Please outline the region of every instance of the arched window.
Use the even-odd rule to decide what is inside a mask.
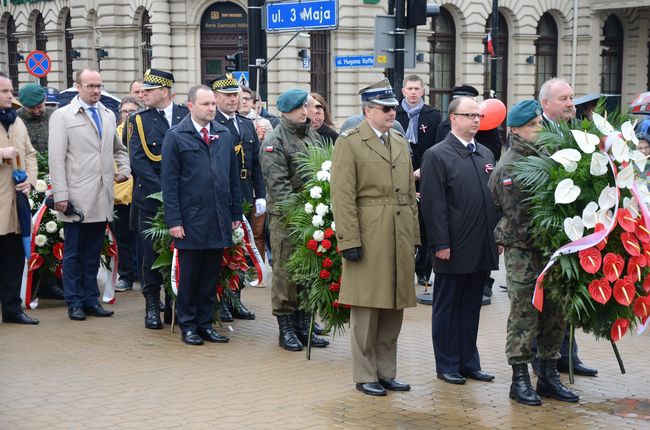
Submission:
[[[490,89],[496,93],[493,95],[507,105],[508,70],[507,66],[508,52],[508,44],[509,34],[507,22],[503,14],[499,11],[497,37],[494,36],[495,32],[491,31],[496,57],[491,57],[487,48],[487,36],[485,40],[485,53],[486,59],[485,63],[486,67],[484,87],[485,88],[484,97],[486,98],[490,97]],[[487,35],[492,29],[492,14],[487,18],[485,29]],[[492,89],[492,65],[496,64],[496,86]]]
[[[554,19],[549,13],[545,13],[540,19],[537,29],[538,38],[535,42],[536,51],[535,52],[535,83],[534,98],[537,99],[538,93],[543,83],[547,80],[557,76],[558,29]]]
[[[429,41],[431,48],[431,56],[429,76],[429,101],[430,105],[438,107],[444,112],[446,112],[452,96],[452,92],[455,81],[456,31],[455,24],[452,15],[445,9],[441,7],[439,15],[433,17],[431,25],[433,34],[429,37]]]
[[[70,30],[71,28],[71,16],[69,11],[65,19],[64,30],[65,48],[66,70],[66,80],[67,88],[72,87],[74,83],[73,72],[73,55],[72,41],[74,36]]]
[[[152,27],[150,21],[150,16],[148,11],[144,10],[141,21],[140,25],[141,41],[141,46],[142,52],[141,56],[142,72],[142,77],[146,71],[151,68],[152,50],[151,40],[152,34]]]
[[[329,77],[330,73],[331,55],[330,31],[312,31],[310,34],[310,52],[311,58],[310,85],[311,91],[316,92],[323,96],[330,105],[330,81]]]
[[[40,12],[36,15],[34,31],[35,35],[35,48],[40,51],[47,52],[47,38],[44,33],[45,31],[45,25],[44,18]],[[47,86],[47,77],[39,78],[39,84],[42,86]]]
[[[16,32],[15,22],[13,16],[8,16],[6,31],[7,44],[8,66],[8,73],[13,85],[14,92],[17,93],[19,87],[18,72],[18,38],[15,36]]]
[[[604,38],[601,43],[602,52],[601,91],[603,93],[620,94],[622,89],[622,71],[623,49],[623,29],[619,19],[614,15],[610,15],[604,24],[603,33]]]

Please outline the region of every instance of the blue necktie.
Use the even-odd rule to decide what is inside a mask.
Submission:
[[[88,109],[92,112],[91,113],[92,118],[96,125],[100,138],[102,137],[102,130],[101,121],[96,107],[91,107]]]
[[[474,143],[469,143],[468,146],[468,148],[471,153],[475,152],[476,148]]]

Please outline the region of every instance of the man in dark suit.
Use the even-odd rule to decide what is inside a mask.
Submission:
[[[253,226],[252,219],[263,216],[266,211],[266,193],[259,160],[260,143],[253,123],[250,119],[237,113],[239,101],[239,87],[237,81],[230,75],[225,75],[215,78],[210,84],[216,97],[217,109],[215,120],[228,129],[236,138],[234,149],[239,168],[240,187],[243,201],[252,205],[251,213],[247,217]],[[246,308],[241,301],[241,292],[238,290],[231,295],[231,305],[227,307],[229,300],[222,300],[220,308],[222,321],[232,321],[233,317],[249,320],[255,319],[255,314]]]
[[[232,149],[237,140],[228,129],[214,121],[216,110],[216,103],[210,87],[199,85],[190,89],[188,96],[188,106],[190,113],[174,128],[164,138],[162,168],[162,187],[164,198],[165,219],[178,251],[180,277],[177,301],[178,320],[184,342],[191,345],[200,345],[205,341],[223,343],[230,340],[215,331],[212,324],[217,285],[224,248],[233,246],[232,235],[234,229],[241,228],[242,207],[238,166]]]
[[[451,130],[446,139],[425,152],[422,163],[422,174],[420,187],[423,215],[434,257],[433,269],[435,274],[433,293],[432,320],[432,337],[438,378],[452,384],[464,384],[467,377],[481,381],[491,381],[495,377],[481,371],[479,354],[476,345],[483,288],[487,272],[498,267],[498,257],[494,234],[497,218],[496,210],[487,183],[494,164],[493,155],[488,149],[473,139],[480,124],[481,113],[478,105],[472,98],[463,97],[452,101],[449,106]]]
[[[137,226],[142,248],[142,271],[140,279],[143,293],[146,302],[145,327],[149,329],[161,329],[163,325],[160,316],[160,293],[163,280],[159,271],[151,268],[157,256],[153,248],[153,240],[143,233],[151,227],[150,222],[155,215],[160,204],[157,200],[146,198],[150,195],[161,191],[161,159],[163,140],[168,130],[182,120],[189,112],[187,108],[173,103],[172,98],[173,75],[166,71],[151,69],[145,73],[143,86],[145,103],[148,108],[131,115],[126,132],[131,136],[129,143],[131,168],[135,179],[133,192],[132,219]],[[165,319],[170,322],[171,318],[171,303],[169,297],[165,303],[170,305],[165,314]]]
[[[424,93],[424,86],[423,81],[418,75],[407,75],[404,80],[402,90],[403,99],[397,109],[396,119],[406,131],[406,137],[411,149],[413,170],[416,183],[416,190],[419,190],[420,168],[423,153],[436,143],[437,130],[442,118],[439,110],[424,103],[423,99]],[[425,224],[422,219],[422,212],[419,210],[419,222],[422,245],[417,252],[415,266],[419,285],[428,285],[432,269],[431,253],[426,239],[427,235]]]

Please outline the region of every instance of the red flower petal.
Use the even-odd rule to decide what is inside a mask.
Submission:
[[[646,293],[650,293],[650,276],[646,276],[643,281],[643,287]]]
[[[57,279],[62,279],[62,266],[60,265],[58,265],[55,270],[54,274]]]
[[[326,269],[328,269],[332,267],[333,265],[333,261],[329,258],[325,258],[322,262],[322,267]]]
[[[631,233],[627,232],[623,232],[621,235],[621,241],[623,246],[628,253],[633,256],[641,255],[641,247],[638,242],[635,235]]]
[[[33,253],[32,253],[28,262],[28,269],[29,271],[33,271],[39,269],[44,263],[44,257],[39,254],[35,252]]]
[[[579,258],[581,267],[588,273],[595,274],[600,268],[602,261],[602,257],[600,251],[597,249],[592,247],[579,252]]]
[[[340,289],[340,284],[335,282],[330,284],[329,291],[336,292],[338,292]]]
[[[329,250],[331,247],[331,241],[327,239],[324,239],[321,243],[321,245],[324,249]]]
[[[616,219],[619,225],[627,232],[634,232],[637,227],[637,222],[632,216],[632,215],[628,209],[619,209],[617,213]]]
[[[634,283],[642,279],[641,269],[647,265],[647,261],[645,255],[637,255],[639,256],[634,256],[629,259],[627,267],[627,271],[628,275],[632,276]]]
[[[619,279],[614,283],[613,293],[615,300],[620,304],[624,306],[629,306],[635,298],[635,288],[633,282],[629,279]]]
[[[64,249],[64,245],[62,242],[58,242],[54,244],[52,248],[52,252],[54,256],[57,260],[62,261],[63,257]],[[110,255],[110,246],[109,248],[109,255],[114,256],[116,255]]]
[[[332,228],[327,228],[324,232],[324,237],[327,239],[331,238],[334,234],[334,230],[333,232]]]
[[[328,279],[331,275],[329,271],[324,269],[322,270],[321,270],[319,275],[321,279]]]
[[[307,248],[313,251],[316,251],[318,248],[318,243],[316,240],[312,239],[307,242]]]
[[[611,330],[610,336],[612,341],[616,342],[622,338],[625,334],[629,326],[629,320],[622,318],[618,318],[614,323]]]
[[[645,224],[643,218],[642,218],[640,222],[639,222],[636,230],[635,233],[638,238],[642,243],[646,244],[650,243],[650,232],[645,226]]]
[[[615,281],[622,275],[624,267],[624,261],[623,257],[617,254],[609,252],[605,255],[603,261],[603,272],[608,281],[613,282]]]
[[[605,237],[602,241],[597,244],[596,243],[596,248],[602,251],[605,247],[607,243],[607,237]],[[594,232],[598,232],[605,229],[604,225],[600,223],[597,223],[594,229]]]
[[[338,300],[334,300],[332,303],[332,305],[334,308],[338,308],[340,304]]]
[[[650,315],[650,295],[645,297],[639,297],[635,300],[634,305],[634,314],[638,317],[642,319]]]
[[[609,300],[612,294],[612,290],[609,283],[606,279],[594,279],[589,285],[588,289],[589,293],[593,300],[597,302],[602,304],[606,304]]]

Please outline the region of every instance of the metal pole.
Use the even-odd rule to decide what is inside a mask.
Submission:
[[[405,36],[405,29],[406,25],[405,14],[405,0],[395,0],[395,11],[396,21],[395,36],[395,50],[394,55],[395,59],[394,76],[394,81],[391,83],[397,96],[401,95],[401,91],[404,75],[404,58]]]
[[[262,11],[264,0],[248,0],[248,61],[249,81],[252,90],[257,91],[262,100],[266,100],[267,96],[267,76],[265,68],[256,66],[256,59],[267,59],[267,40],[266,33],[262,26]]]
[[[501,60],[497,60],[499,52],[497,50],[498,26],[499,19],[498,4],[498,0],[493,0],[492,10],[491,29],[491,35],[493,43],[494,50],[496,55],[490,59],[491,63],[491,88],[496,94],[497,88],[497,62]],[[501,59],[502,62],[505,59]]]

